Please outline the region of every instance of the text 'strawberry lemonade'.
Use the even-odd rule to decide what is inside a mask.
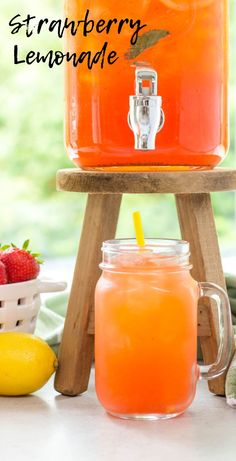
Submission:
[[[190,405],[195,395],[196,385],[199,375],[199,368],[197,364],[197,304],[200,296],[211,296],[220,300],[224,321],[224,334],[217,362],[207,373],[208,379],[218,376],[224,371],[230,359],[231,349],[231,324],[230,309],[227,296],[221,288],[209,283],[198,284],[189,274],[189,246],[187,242],[164,240],[150,240],[142,250],[131,240],[118,240],[103,243],[103,262],[101,266],[103,273],[97,285],[95,300],[95,345],[96,389],[99,400],[108,412],[124,418],[147,419],[169,418],[184,412]]]
[[[76,68],[69,62],[66,68],[66,144],[69,155],[75,164],[85,169],[89,168],[131,170],[150,170],[165,167],[209,168],[218,164],[226,155],[228,138],[227,127],[227,0],[116,0],[67,0],[66,5],[66,16],[73,20],[84,18],[89,9],[88,19],[94,19],[94,30],[84,38],[83,33],[73,36],[68,32],[66,46],[68,50],[79,54],[83,50],[96,54],[108,41],[103,68],[101,68],[101,59],[88,70],[87,56]],[[132,114],[135,123],[130,127],[127,121],[127,116],[130,109],[129,98],[134,95],[135,70],[144,70],[152,72],[147,79],[143,78],[142,97],[152,94],[150,88],[150,80],[156,77],[156,86],[164,114],[160,123],[150,115],[151,103],[142,103],[142,127],[136,123],[140,114]],[[141,136],[144,129],[143,140],[146,136],[153,137],[147,142],[142,142],[139,146],[135,145],[134,134]],[[141,28],[134,36],[136,30],[133,26],[139,18]],[[99,33],[95,30],[99,20],[104,20],[100,24]],[[116,55],[111,55],[108,62],[108,56],[111,51],[115,51]],[[115,18],[115,20],[107,27],[108,21]]]

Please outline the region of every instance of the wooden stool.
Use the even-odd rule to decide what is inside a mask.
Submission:
[[[89,172],[76,169],[60,170],[57,175],[57,188],[61,191],[89,193],[80,244],[69,302],[63,337],[59,355],[59,367],[55,381],[55,389],[63,394],[72,396],[82,393],[87,389],[94,352],[94,294],[95,286],[100,275],[99,264],[101,260],[101,246],[103,241],[113,239],[115,235],[122,196],[123,193],[134,194],[170,193],[175,195],[180,227],[183,239],[190,241],[193,267],[192,275],[197,281],[211,281],[226,289],[210,196],[209,192],[236,190],[236,170],[228,169],[218,169],[207,171],[138,173],[134,172]],[[216,305],[205,299],[199,307],[198,326],[201,346],[205,364],[214,363],[218,349],[219,335],[218,314]],[[209,382],[209,387],[212,392],[224,396],[224,376]]]

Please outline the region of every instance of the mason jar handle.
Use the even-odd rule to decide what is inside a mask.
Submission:
[[[199,283],[200,291],[200,297],[208,297],[215,301],[217,304],[219,315],[219,333],[220,337],[219,346],[216,362],[213,364],[206,366],[200,366],[200,374],[202,378],[209,380],[216,378],[224,373],[228,366],[230,362],[232,354],[233,346],[233,342],[231,312],[229,301],[228,297],[225,291],[219,286],[212,283],[205,282]]]

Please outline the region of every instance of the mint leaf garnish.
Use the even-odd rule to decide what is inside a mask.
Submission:
[[[138,38],[136,44],[130,47],[128,51],[125,54],[125,58],[129,60],[135,59],[138,56],[144,51],[149,48],[153,46],[157,43],[162,39],[171,34],[170,33],[170,32],[166,30],[158,29],[154,29],[144,33],[144,34],[139,37]]]

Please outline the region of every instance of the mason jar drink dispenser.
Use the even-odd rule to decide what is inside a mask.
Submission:
[[[129,0],[125,1],[95,0],[67,0],[65,12],[69,20],[78,21],[77,33],[73,35],[68,27],[65,49],[79,58],[76,66],[69,61],[66,65],[66,146],[69,156],[76,165],[84,169],[145,171],[163,169],[188,169],[211,168],[218,164],[226,155],[228,139],[227,126],[227,19],[227,0]]]

